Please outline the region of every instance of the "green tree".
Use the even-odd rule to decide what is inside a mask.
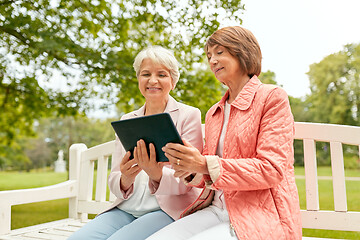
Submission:
[[[309,107],[307,101],[301,98],[297,98],[290,96],[289,95],[289,99],[292,112],[294,117],[294,121],[299,122],[312,122],[312,118],[310,113],[309,111]],[[293,163],[297,166],[303,166],[304,164],[303,143],[299,140],[295,140],[294,143],[294,155],[295,163]]]
[[[58,157],[59,149],[64,151],[65,160],[68,160],[69,147],[74,143],[84,143],[89,147],[91,147],[115,139],[114,132],[110,124],[111,119],[102,120],[98,119],[93,119],[77,116],[79,117],[50,117],[39,120],[35,125],[34,130],[36,133],[36,137],[29,137],[22,139],[16,139],[12,147],[4,147],[0,152],[6,152],[7,158],[0,158],[0,169],[27,170],[34,168],[50,167]]]
[[[318,122],[351,125],[360,126],[360,44],[349,44],[344,46],[344,49],[336,53],[326,56],[322,61],[311,65],[308,74],[310,81],[310,87],[311,93],[306,97],[305,104],[305,108],[306,114],[303,114],[306,120],[309,119],[313,122]],[[317,143],[317,157],[319,165],[330,165],[330,160],[329,143],[320,143]],[[355,147],[343,146],[346,158],[345,161],[347,167],[357,167],[358,151]]]
[[[213,0],[209,1],[195,0],[181,1],[153,0],[149,1],[141,0],[97,0],[93,1],[75,0],[35,0],[31,1],[21,0],[0,0],[0,123],[0,144],[9,144],[16,136],[32,134],[32,126],[35,119],[56,114],[60,116],[67,115],[75,115],[78,111],[83,112],[92,107],[92,102],[88,98],[106,99],[110,104],[118,103],[119,113],[131,111],[143,102],[137,87],[135,74],[132,68],[133,59],[140,50],[149,45],[160,45],[172,49],[181,64],[181,81],[173,94],[179,100],[205,109],[215,96],[220,95],[221,90],[213,87],[214,79],[203,72],[201,65],[203,52],[202,48],[206,38],[219,27],[221,19],[231,19],[241,24],[240,15],[244,9],[241,0]],[[67,91],[61,91],[52,85],[56,82],[53,76],[58,71],[57,81],[67,86]],[[204,100],[199,102],[195,99]],[[207,99],[211,95],[211,100]],[[197,98],[193,99],[194,94]]]
[[[42,154],[43,156],[47,155],[51,156],[46,163],[48,167],[57,159],[59,150],[63,150],[66,160],[68,160],[68,151],[71,145],[75,143],[84,143],[89,147],[91,147],[115,139],[115,135],[110,123],[111,119],[102,120],[100,119],[95,119],[84,117],[60,117],[62,118],[55,117],[51,118],[46,118],[41,120],[36,128],[39,136],[36,141],[45,143],[50,150],[51,154],[47,154],[44,150]],[[35,162],[33,157],[29,156],[33,163]]]
[[[4,145],[0,145],[0,170],[1,170],[22,169],[20,170],[30,169],[32,164],[31,161],[26,154],[24,154],[26,148],[26,144],[27,140],[23,138],[17,138],[15,143],[12,144],[12,146]]]
[[[312,64],[308,73],[310,84],[311,93],[306,100],[309,102],[309,109],[313,117],[315,122],[321,122],[339,124],[353,125],[360,126],[360,44],[350,44],[345,46],[343,50],[328,56],[318,63]]]
[[[259,79],[260,79],[262,83],[268,84],[279,85],[276,80],[276,74],[273,72],[269,70],[265,72],[261,72],[260,76],[259,74]]]
[[[309,104],[307,100],[302,98],[297,98],[290,96],[289,95],[289,99],[291,108],[294,118],[295,121],[300,122],[312,122],[313,120],[313,118],[309,109],[310,104]]]

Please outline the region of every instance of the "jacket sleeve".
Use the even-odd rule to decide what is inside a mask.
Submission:
[[[125,200],[129,198],[132,195],[133,191],[133,184],[127,191],[123,191],[120,187],[120,179],[121,175],[120,166],[122,159],[126,153],[124,148],[119,139],[117,135],[115,134],[116,135],[115,144],[115,149],[112,160],[112,166],[111,171],[108,178],[108,183],[110,191],[118,198]],[[122,120],[126,118],[121,118]]]
[[[174,170],[169,166],[164,166],[163,169],[163,175],[159,183],[153,181],[149,181],[150,192],[157,195],[180,195],[190,191],[192,187],[186,185],[178,178],[174,178]],[[182,139],[184,139],[191,143],[194,147],[195,146],[201,153],[203,148],[203,140],[201,128],[201,114],[200,109],[192,108],[188,111],[187,116],[181,124],[183,124],[182,128],[182,132],[180,134]]]
[[[204,176],[206,186],[215,189],[246,191],[271,188],[280,183],[289,164],[293,164],[293,144],[294,122],[286,92],[280,88],[275,88],[270,92],[265,101],[260,123],[256,146],[256,154],[254,158],[228,159],[223,159],[216,156],[206,156],[208,167],[210,174]]]

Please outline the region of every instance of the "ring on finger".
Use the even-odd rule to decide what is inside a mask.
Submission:
[[[177,159],[177,160],[176,164],[179,165],[180,165],[180,159]]]

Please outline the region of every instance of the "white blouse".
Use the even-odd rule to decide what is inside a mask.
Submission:
[[[224,156],[223,155],[223,148],[225,136],[229,119],[231,106],[226,100],[225,104],[224,113],[224,120],[222,129],[218,144],[216,154],[217,155],[220,157]],[[214,199],[212,203],[214,205],[219,208],[224,209],[226,209],[225,201],[224,199],[223,192],[222,190],[219,190],[215,191]]]

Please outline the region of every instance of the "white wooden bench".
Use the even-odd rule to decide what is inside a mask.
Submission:
[[[69,180],[59,184],[39,188],[19,190],[0,191],[0,239],[66,239],[70,234],[78,229],[88,221],[88,214],[97,214],[108,206],[115,199],[111,193],[108,200],[106,196],[109,158],[114,151],[114,140],[88,149],[84,144],[75,144],[70,147],[69,168]],[[305,168],[306,194],[306,209],[302,210],[302,220],[303,228],[354,231],[360,231],[360,212],[348,211],[346,193],[342,144],[360,146],[360,127],[310,123],[295,123],[295,139],[303,139]],[[11,207],[15,205],[58,199],[69,198],[69,218],[61,220],[20,229],[11,230]],[[334,211],[325,211],[319,209],[319,198],[315,141],[330,142],[334,200]],[[93,200],[93,186],[95,162],[97,162],[95,196]],[[304,239],[312,239],[305,236]]]

